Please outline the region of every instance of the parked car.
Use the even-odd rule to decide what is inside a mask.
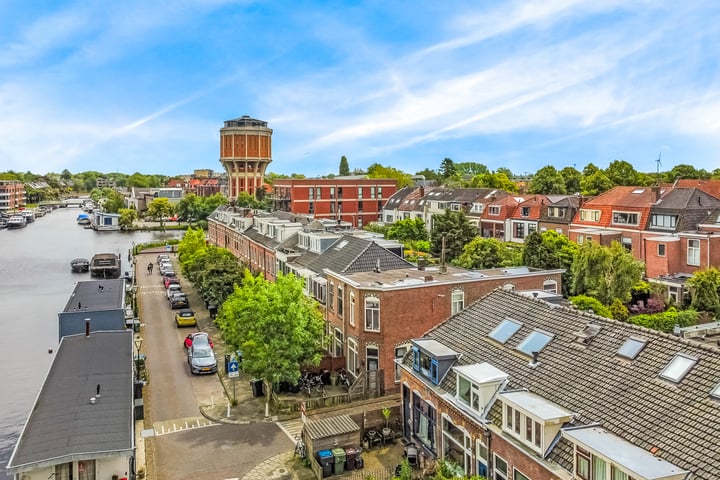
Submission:
[[[184,346],[187,350],[194,344],[198,346],[208,346],[213,349],[213,343],[209,335],[205,332],[194,332],[187,335],[184,341]]]
[[[175,320],[177,327],[196,326],[197,324],[194,311],[190,309],[183,309],[175,314]]]
[[[168,301],[172,295],[176,293],[183,293],[181,287],[182,286],[178,283],[172,283],[167,286],[166,294],[167,294]]]
[[[158,269],[161,276],[166,272],[170,271],[174,271],[174,266],[170,263],[168,263],[164,262],[159,264],[159,268]]]
[[[170,296],[169,302],[171,309],[189,308],[189,302],[186,295],[183,293],[177,293]]]
[[[174,276],[166,276],[168,277],[164,277],[163,282],[166,289],[171,285],[173,284],[180,285],[180,282],[178,278]]]
[[[157,259],[157,263],[159,264],[163,262],[170,262],[170,256],[167,254],[158,254]]]
[[[212,373],[217,372],[217,362],[212,348],[208,346],[192,344],[188,350],[188,361],[191,374]]]

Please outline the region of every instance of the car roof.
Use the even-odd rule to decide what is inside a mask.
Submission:
[[[187,314],[194,315],[195,312],[193,310],[189,309],[182,309],[177,313],[180,314]]]

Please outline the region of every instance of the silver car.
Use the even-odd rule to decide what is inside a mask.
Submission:
[[[191,374],[217,373],[217,364],[213,350],[211,347],[202,345],[197,345],[193,343],[188,350],[188,361]]]

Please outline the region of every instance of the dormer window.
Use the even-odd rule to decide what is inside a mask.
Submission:
[[[544,454],[564,423],[572,419],[573,414],[559,406],[535,394],[525,391],[500,393],[499,397],[503,405],[503,416],[502,427],[504,431],[520,441],[526,446],[539,453]]]
[[[473,411],[481,414],[494,394],[507,379],[508,375],[504,372],[487,363],[458,366],[454,367],[453,369],[457,376],[456,389],[456,398],[459,403],[469,408]]]
[[[423,377],[427,378],[434,384],[438,384],[450,368],[457,358],[457,353],[435,340],[427,339],[413,340],[413,369]]]

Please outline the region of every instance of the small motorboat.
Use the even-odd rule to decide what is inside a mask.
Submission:
[[[84,273],[89,271],[90,261],[85,258],[76,258],[71,261],[71,270],[76,273]]]
[[[91,224],[91,220],[89,214],[83,213],[82,213],[77,216],[77,223],[80,225],[89,225]]]

